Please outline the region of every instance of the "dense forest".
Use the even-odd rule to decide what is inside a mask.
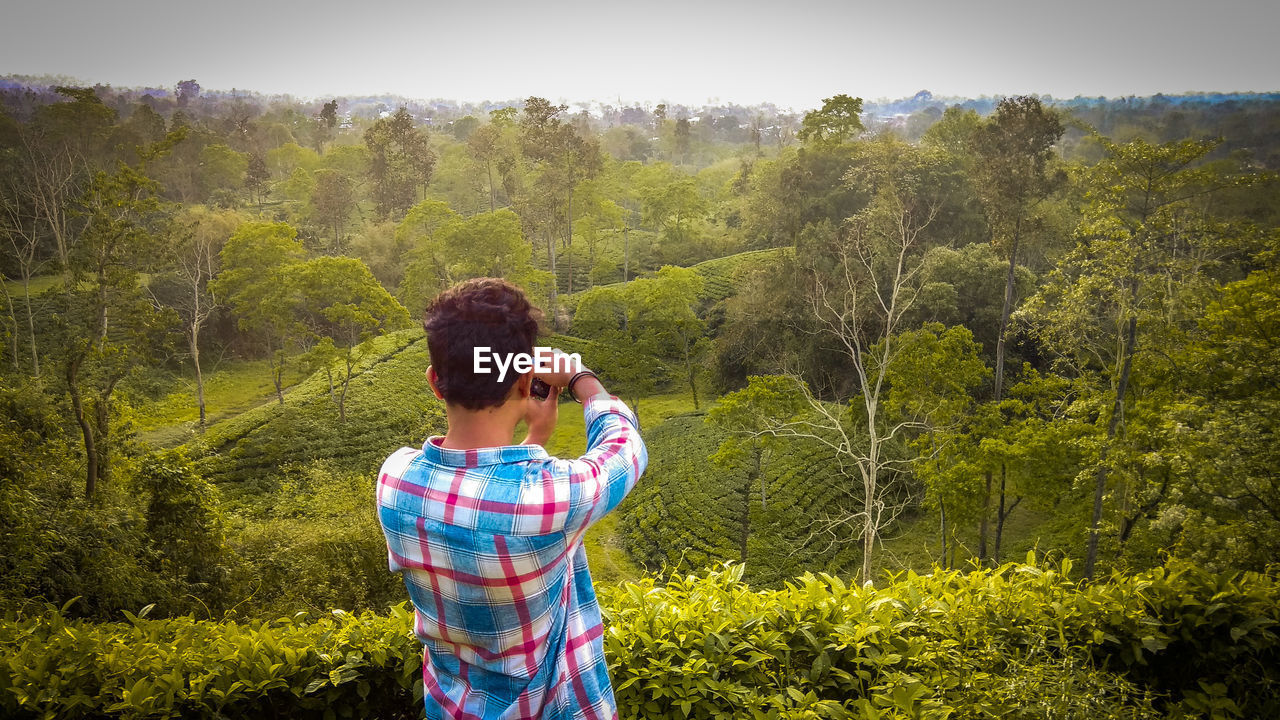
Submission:
[[[876,103],[840,93],[799,114],[768,106],[565,106],[540,97],[480,105],[375,97],[314,100],[207,90],[191,79],[170,88],[80,87],[41,77],[0,78],[0,341],[0,668],[1,710],[21,716],[306,716],[397,717],[369,692],[413,703],[414,679],[400,578],[390,573],[372,502],[375,471],[386,454],[444,430],[443,409],[427,389],[421,314],[433,294],[466,277],[502,276],[521,286],[545,311],[545,343],[575,352],[640,413],[651,466],[631,496],[586,539],[607,622],[628,630],[609,639],[620,703],[644,717],[715,717],[736,707],[773,708],[761,716],[994,717],[1047,691],[1062,712],[1017,717],[1262,717],[1277,709],[1280,527],[1280,95],[1250,94],[1096,98],[914,98]],[[548,451],[566,457],[582,451],[583,423],[567,405]],[[189,653],[153,672],[113,670],[113,653],[171,652]],[[241,682],[183,674],[239,657]],[[670,657],[655,633],[692,631],[699,645]],[[688,624],[656,630],[657,602],[688,613]],[[274,655],[296,642],[299,652],[264,671],[245,656]],[[76,665],[44,695],[34,691],[60,662]],[[736,668],[698,684],[698,663]],[[966,619],[946,619],[930,602],[947,603]]]

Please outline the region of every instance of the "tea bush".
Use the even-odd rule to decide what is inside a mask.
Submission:
[[[776,590],[754,590],[741,582],[742,566],[674,579],[662,587],[651,580],[600,588],[605,649],[622,718],[1040,718],[1275,717],[1280,710],[1280,587],[1273,576],[1218,576],[1193,568],[1159,569],[1083,587],[1068,577],[1069,562],[1061,568],[1009,564],[993,571],[898,575],[883,588],[851,587],[832,575],[805,575]],[[405,718],[421,714],[420,646],[411,634],[412,614],[399,604],[388,614],[300,614],[268,622],[150,620],[130,614],[121,624],[68,621],[56,607],[38,615],[8,615],[0,624],[0,714],[6,717]]]

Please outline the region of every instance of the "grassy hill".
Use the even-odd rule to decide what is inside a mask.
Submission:
[[[743,252],[706,261],[690,266],[704,278],[704,286],[700,298],[704,307],[709,306],[734,294],[736,276],[741,271],[775,262],[794,252],[793,248],[781,247]],[[571,314],[576,307],[578,301],[586,291],[582,291],[560,297],[565,307]],[[618,282],[596,287],[621,287],[626,283]]]
[[[726,560],[739,560],[744,517],[748,527],[746,579],[754,584],[774,585],[805,571],[843,573],[859,560],[849,533],[831,534],[820,521],[825,511],[847,505],[845,488],[831,470],[832,458],[816,448],[800,446],[767,455],[762,463],[763,501],[759,479],[748,486],[745,471],[717,468],[709,459],[726,435],[705,422],[702,414],[689,413],[669,420],[646,434],[651,463],[642,484],[623,502],[620,529],[626,548],[651,571],[669,570],[682,572],[715,566]]]
[[[425,338],[420,330],[407,330],[378,338],[372,351],[356,366],[348,391],[346,423],[339,422],[337,404],[331,397],[326,372],[318,371],[292,388],[282,406],[270,401],[214,425],[195,441],[200,469],[213,482],[259,482],[286,464],[325,460],[344,470],[362,470],[372,473],[389,453],[402,446],[419,443],[426,434],[443,431],[443,408],[430,392],[423,372],[428,364]]]
[[[813,444],[781,445],[763,455],[760,479],[748,486],[745,471],[721,468],[709,461],[726,435],[706,422],[702,413],[689,413],[673,417],[645,434],[651,462],[643,481],[620,507],[619,541],[648,572],[690,572],[740,559],[744,518],[749,528],[745,577],[752,584],[773,586],[805,571],[853,574],[862,560],[858,527],[849,523],[833,524],[828,519],[858,507],[859,479],[839,474],[831,453]],[[1001,560],[1024,557],[1029,550],[1052,550],[1075,558],[1084,547],[1079,533],[1085,508],[1038,508],[1022,503],[1008,518],[1004,530]],[[882,529],[873,562],[877,573],[910,570],[926,572],[941,560],[937,514],[917,507]],[[957,567],[965,567],[978,552],[977,523],[952,529],[959,545],[954,556]],[[994,549],[994,521],[989,538],[989,549]]]

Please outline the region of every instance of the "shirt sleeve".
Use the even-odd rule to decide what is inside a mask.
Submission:
[[[632,489],[647,466],[647,451],[639,432],[637,417],[619,398],[601,394],[589,398],[584,405],[584,418],[587,434],[587,452],[575,460],[560,460],[556,462],[557,481],[569,483],[568,508],[564,529],[567,533],[575,534],[584,530],[615,508]]]

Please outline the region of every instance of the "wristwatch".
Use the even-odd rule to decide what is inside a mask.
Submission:
[[[568,382],[566,388],[577,404],[582,404],[581,400],[573,391],[573,387],[576,382],[583,377],[588,376],[598,379],[598,376],[593,372],[589,370],[582,370],[572,376]]]

